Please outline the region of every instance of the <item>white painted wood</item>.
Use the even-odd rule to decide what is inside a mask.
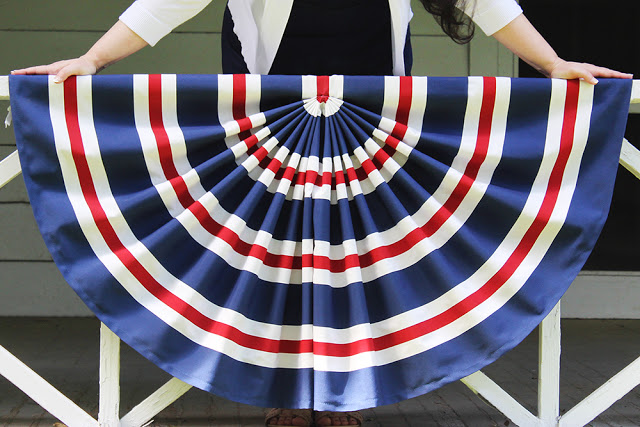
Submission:
[[[99,382],[99,408],[98,423],[100,427],[115,427],[119,426],[120,381],[120,339],[105,325],[101,322],[100,333],[100,359]]]
[[[621,151],[620,158],[620,164],[632,173],[636,178],[640,179],[640,150],[639,150],[631,144],[630,144],[628,140],[624,139]]]
[[[632,90],[630,102],[632,104],[636,103],[640,103],[640,80],[635,79],[637,80],[634,80],[632,86]]]
[[[69,427],[82,427],[97,426],[98,422],[86,412],[65,396],[22,362],[1,346],[0,347],[0,374],[6,378],[23,391],[43,408]]]
[[[634,80],[633,82],[630,102],[630,106],[629,113],[636,114],[640,113],[640,80]]]
[[[562,318],[585,319],[640,319],[640,272],[626,271],[582,271],[562,298]]]
[[[138,427],[146,424],[156,415],[188,391],[192,386],[176,378],[173,378],[165,384],[141,403],[135,407],[126,415],[120,420],[120,427]]]
[[[21,173],[21,167],[17,150],[16,150],[0,162],[0,188],[4,187],[8,183]]]
[[[538,386],[538,416],[544,426],[549,426],[556,425],[559,414],[560,385],[560,364],[561,342],[560,307],[560,301],[541,323],[539,327],[539,363]]]
[[[0,76],[0,100],[8,100],[9,98],[9,77],[7,76]]]
[[[568,427],[581,426],[588,423],[637,386],[640,385],[640,357],[633,362],[592,393],[578,404],[561,417],[558,425],[562,427]]]
[[[499,386],[483,373],[478,371],[460,380],[475,393],[481,396],[494,406],[507,417],[520,427],[536,427],[541,425],[539,419],[532,414]]]

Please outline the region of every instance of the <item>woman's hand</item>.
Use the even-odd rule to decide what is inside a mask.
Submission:
[[[568,62],[560,58],[553,49],[526,18],[521,14],[500,30],[492,35],[497,40],[523,60],[548,77],[568,79],[581,79],[592,84],[597,84],[597,77],[626,78],[632,78],[632,75],[585,63]]]
[[[596,84],[598,81],[596,77],[611,78],[623,78],[628,79],[633,78],[633,74],[624,73],[587,63],[569,62],[558,58],[547,73],[549,77],[555,78],[572,79],[581,79],[592,84]]]
[[[91,60],[85,56],[80,56],[82,57],[66,60],[58,61],[48,65],[35,66],[22,69],[14,70],[10,73],[16,75],[25,75],[40,74],[55,75],[54,80],[57,83],[62,82],[72,75],[86,75],[98,73],[98,66]]]
[[[111,64],[130,55],[148,45],[148,43],[131,30],[121,21],[117,21],[89,50],[86,54],[74,59],[58,61],[51,64],[31,67],[12,71],[12,74],[42,74],[55,75],[54,80],[58,83],[62,82],[72,75],[85,75],[94,74]]]

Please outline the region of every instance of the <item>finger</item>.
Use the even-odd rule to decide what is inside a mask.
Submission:
[[[49,74],[49,66],[42,65],[40,66],[35,66],[11,71],[11,74],[18,75],[22,75],[45,74]]]
[[[596,76],[608,78],[627,78],[625,79],[633,78],[633,74],[619,72],[619,71],[599,67],[593,74]]]
[[[633,78],[633,74],[625,73],[603,67],[598,66],[590,64],[583,64],[595,77],[616,78]]]
[[[32,75],[36,74],[40,75],[45,74],[57,74],[61,68],[63,68],[69,61],[59,61],[51,64],[35,66],[22,69],[14,70],[13,69],[12,74],[23,74]]]

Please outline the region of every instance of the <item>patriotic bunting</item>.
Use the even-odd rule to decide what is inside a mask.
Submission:
[[[11,102],[22,168],[36,219],[53,258],[71,286],[103,322],[140,353],[171,374],[195,386],[233,400],[263,406],[350,410],[392,403],[424,393],[482,368],[519,343],[551,310],[578,273],[595,243],[608,211],[628,109],[631,81],[603,80],[597,85],[550,79],[217,75],[76,76],[59,85],[46,76],[10,76]]]

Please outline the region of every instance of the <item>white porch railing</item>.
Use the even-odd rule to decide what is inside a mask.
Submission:
[[[498,385],[480,371],[462,379],[464,384],[488,401],[519,427],[573,427],[585,425],[603,412],[640,383],[640,357],[633,362],[563,415],[559,414],[560,388],[560,303],[559,303],[542,322],[539,329],[539,370],[537,415],[532,414]],[[100,331],[99,397],[99,413],[97,421],[0,345],[0,373],[23,391],[47,411],[70,427],[100,426],[105,427],[143,426],[161,411],[189,390],[191,386],[175,378],[172,379],[121,418],[119,405],[120,393],[119,371],[120,367],[120,339],[102,323]],[[640,152],[625,139],[620,156],[620,163],[640,180]],[[21,173],[17,150],[0,162],[0,189]],[[0,76],[0,100],[9,99],[8,76]],[[634,80],[630,103],[640,104],[640,80]],[[631,106],[630,113],[640,112],[636,106]]]

